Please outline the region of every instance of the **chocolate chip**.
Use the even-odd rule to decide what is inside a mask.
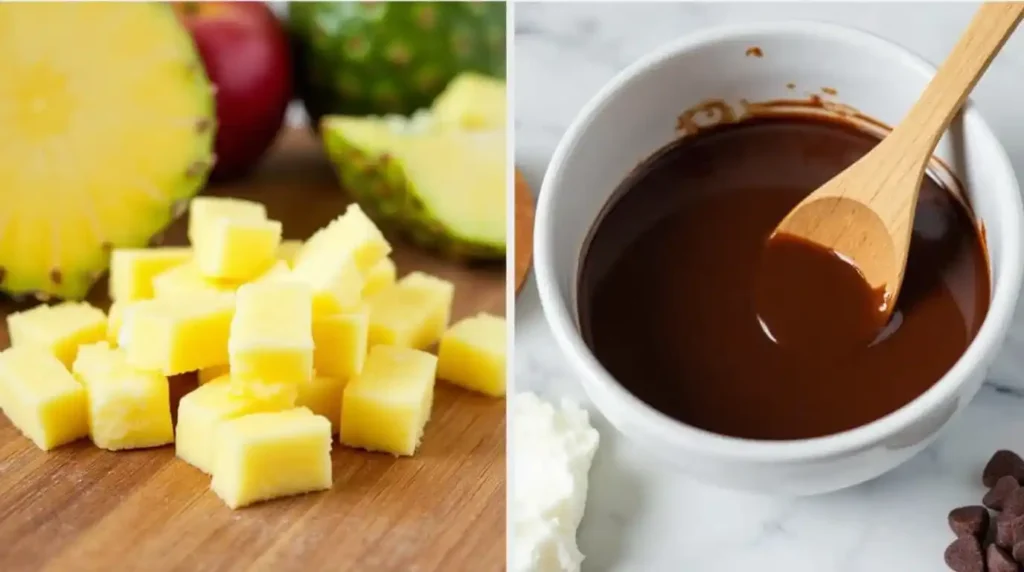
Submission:
[[[952,510],[948,516],[948,522],[951,529],[957,537],[964,536],[972,536],[982,539],[986,534],[990,518],[988,511],[984,506],[975,505],[960,507]]]
[[[1012,555],[1014,559],[1019,563],[1024,562],[1024,541],[1015,543],[1012,549]]]
[[[1006,500],[1010,497],[1012,493],[1020,489],[1018,481],[1012,476],[1003,476],[996,483],[984,496],[982,500],[983,505],[993,510],[1000,511],[1003,509]]]
[[[1021,487],[1011,493],[1003,502],[1002,514],[1006,514],[1014,516],[1020,516],[1024,515],[1024,487]]]
[[[946,549],[944,555],[945,562],[949,568],[955,572],[984,572],[984,564],[982,551],[980,543],[978,539],[971,536],[963,536],[953,541]]]
[[[1017,563],[1001,548],[993,544],[988,546],[986,553],[986,567],[987,572],[1018,572],[1019,569]]]
[[[995,529],[994,542],[1003,549],[1010,549],[1015,544],[1024,539],[1024,516],[1016,516],[999,514],[995,520]]]
[[[1005,476],[1013,476],[1019,481],[1024,480],[1024,460],[1014,452],[1007,450],[999,450],[993,455],[984,468],[982,478],[983,484],[987,487],[993,487],[999,479]]]

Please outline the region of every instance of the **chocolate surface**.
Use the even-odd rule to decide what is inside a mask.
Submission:
[[[929,177],[922,183],[906,276],[892,319],[875,340],[840,353],[797,350],[775,342],[764,330],[756,309],[756,279],[770,231],[801,199],[858,159],[879,142],[877,137],[840,122],[795,116],[754,119],[716,127],[668,146],[635,170],[621,186],[593,231],[579,273],[579,307],[582,335],[600,362],[627,390],[657,409],[688,424],[720,434],[753,439],[780,440],[817,437],[851,429],[884,416],[919,396],[949,370],[973,339],[988,309],[990,290],[986,258],[977,231],[966,210],[953,195]],[[828,289],[834,296],[827,310],[840,319],[865,300],[845,300],[841,291]],[[815,323],[831,324],[815,315]]]

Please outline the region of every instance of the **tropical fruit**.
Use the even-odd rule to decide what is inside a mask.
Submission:
[[[0,289],[9,293],[80,299],[107,267],[112,247],[141,247],[166,226],[201,187],[213,162],[214,106],[212,90],[188,32],[182,28],[169,6],[153,3],[0,3],[0,158]]]
[[[323,118],[322,129],[326,149],[336,167],[342,185],[373,220],[425,247],[455,258],[476,259],[499,259],[505,256],[506,232],[506,177],[505,130],[463,131],[430,128],[428,121],[421,128],[409,128],[416,120],[404,121],[398,118],[365,118],[336,116]]]
[[[431,108],[433,119],[444,129],[467,130],[503,130],[506,126],[507,93],[505,80],[468,72],[456,77],[436,99]]]
[[[288,4],[298,92],[315,126],[321,117],[328,114],[359,115],[410,114],[419,109],[428,107],[454,77],[466,70],[501,77],[505,76],[506,7],[504,2],[304,2]]]

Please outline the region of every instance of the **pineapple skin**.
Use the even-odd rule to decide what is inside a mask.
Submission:
[[[158,190],[166,202],[166,209],[141,213],[145,218],[122,220],[121,224],[135,227],[127,239],[100,242],[81,260],[63,260],[57,265],[45,264],[40,256],[40,266],[31,272],[16,272],[11,270],[6,256],[24,256],[24,253],[0,251],[0,291],[19,301],[30,298],[45,302],[55,300],[81,301],[86,297],[93,286],[109,269],[111,251],[115,248],[139,248],[147,246],[186,210],[188,201],[202,190],[215,163],[214,144],[217,127],[215,103],[215,88],[206,74],[201,57],[187,29],[180,23],[171,6],[163,3],[145,3],[146,8],[152,11],[151,21],[178,28],[177,47],[183,50],[182,57],[184,72],[177,76],[182,90],[190,91],[199,109],[193,120],[193,159],[182,167],[180,179]],[[63,241],[80,241],[82,236],[62,236]],[[5,6],[5,10],[18,10],[19,4]],[[93,26],[96,22],[81,22],[81,26]],[[34,4],[20,4],[30,10]],[[120,165],[112,164],[109,169],[117,169]],[[74,43],[69,43],[70,50],[74,50]],[[123,21],[120,25],[133,25]]]

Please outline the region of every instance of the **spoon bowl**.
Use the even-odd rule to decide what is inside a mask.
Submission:
[[[872,151],[806,197],[780,223],[768,240],[756,298],[759,313],[772,333],[784,332],[789,343],[810,343],[816,350],[824,342],[868,344],[887,323],[896,305],[905,271],[919,190],[929,162],[940,139],[966,101],[968,95],[1024,15],[1024,3],[985,3],[979,8],[964,34],[902,122]],[[844,324],[825,320],[841,306],[843,314],[860,307],[864,315],[859,318],[849,317]],[[849,333],[822,336],[821,325],[831,325],[830,332],[849,326]],[[824,298],[810,294],[824,289],[829,295]],[[789,246],[782,247],[772,244],[784,239]],[[874,294],[879,304],[867,303]],[[816,256],[809,252],[816,249],[822,251]],[[813,320],[804,314],[819,314]]]

